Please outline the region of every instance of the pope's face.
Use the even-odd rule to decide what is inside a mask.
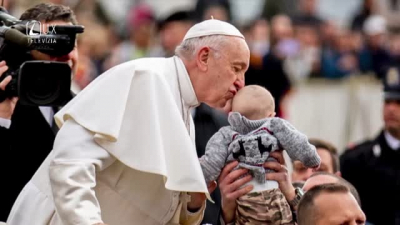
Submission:
[[[211,48],[209,67],[207,75],[208,76],[207,87],[207,94],[204,101],[207,104],[213,107],[222,108],[229,102],[230,102],[239,89],[241,89],[244,85],[244,75],[249,66],[250,52],[245,40],[237,37],[229,37],[229,43],[217,50],[218,49]]]

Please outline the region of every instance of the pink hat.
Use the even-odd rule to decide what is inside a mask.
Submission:
[[[143,23],[149,21],[154,21],[155,19],[153,11],[149,6],[144,4],[140,4],[140,5],[133,7],[130,11],[128,15],[128,26],[131,28],[135,28],[142,24]]]

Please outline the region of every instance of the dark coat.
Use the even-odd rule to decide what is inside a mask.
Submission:
[[[206,146],[209,140],[221,127],[229,125],[227,119],[227,115],[215,110],[204,104],[201,104],[196,110],[194,118],[195,129],[196,139],[196,147],[198,156],[200,157],[204,155]],[[203,220],[201,224],[209,223],[210,224],[216,225],[220,223],[219,219],[220,215],[221,205],[221,200],[220,191],[218,187],[211,195],[212,199],[214,200],[215,204],[208,201],[207,202],[206,208]]]
[[[14,203],[20,192],[26,184],[31,178],[52,149],[55,136],[56,129],[51,127],[44,118],[38,106],[28,106],[17,104],[11,120],[12,121],[10,129],[0,128],[0,145],[1,152],[0,175],[2,182],[0,195],[0,221],[6,221],[9,213]]]
[[[376,139],[367,141],[347,150],[340,158],[342,176],[347,180],[353,184],[360,194],[362,208],[366,215],[367,220],[375,225],[400,225],[400,149],[395,150],[390,148],[387,143],[383,131]]]
[[[245,81],[246,85],[259,85],[265,88],[270,91],[275,100],[275,110],[277,114],[277,118],[283,116],[281,111],[281,107],[280,103],[285,94],[290,90],[291,86],[290,81],[286,73],[283,68],[283,61],[277,57],[274,53],[270,52],[262,58],[262,68],[259,69],[252,66],[250,66],[245,76]]]

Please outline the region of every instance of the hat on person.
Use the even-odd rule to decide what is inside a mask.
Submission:
[[[177,11],[169,15],[162,20],[158,22],[158,29],[161,30],[165,27],[166,24],[173,22],[189,22],[193,21],[193,19],[190,12],[181,10],[182,11]]]
[[[383,80],[384,92],[384,96],[385,100],[400,100],[400,77],[399,68],[397,67],[393,67],[389,68]]]
[[[134,7],[129,11],[128,16],[128,23],[131,29],[134,28],[136,28],[148,21],[154,21],[155,19],[154,13],[150,6],[144,4],[140,4],[140,5]]]
[[[244,39],[244,37],[238,29],[232,25],[226,22],[220,20],[214,19],[210,19],[196,24],[190,28],[188,32],[186,34],[183,40],[184,41],[188,39],[206,36],[215,35],[222,35],[239,37]]]
[[[363,31],[368,35],[374,35],[386,33],[387,29],[386,23],[386,19],[383,16],[379,15],[373,15],[369,17],[368,17],[366,21],[364,22],[363,27]]]

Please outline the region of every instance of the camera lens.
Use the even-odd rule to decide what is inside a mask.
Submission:
[[[71,70],[68,63],[43,61],[26,61],[21,67],[18,82],[18,93],[21,103],[30,105],[49,106],[55,106],[62,105],[71,99],[70,84],[71,86]]]
[[[30,101],[35,102],[40,105],[45,105],[49,104],[59,98],[60,94],[60,79],[59,79],[53,74],[48,74],[44,73],[46,74],[39,74],[36,76],[32,77],[31,83],[26,90],[26,96]]]

